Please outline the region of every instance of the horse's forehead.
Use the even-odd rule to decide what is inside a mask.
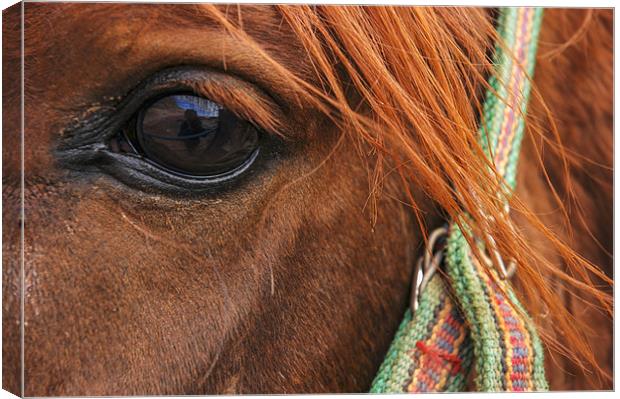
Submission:
[[[280,57],[286,63],[300,59],[294,50],[299,47],[296,40],[290,40],[291,33],[282,25],[282,17],[273,6],[235,6],[223,5],[215,7],[196,4],[51,4],[28,4],[26,8],[26,56],[31,55],[38,59],[54,59],[58,62],[30,63],[30,74],[37,74],[37,68],[50,72],[55,66],[66,71],[76,71],[70,68],[75,64],[81,69],[107,69],[131,71],[128,67],[138,65],[140,70],[147,70],[149,65],[158,68],[155,58],[170,64],[180,61],[187,61],[193,57],[197,60],[206,56],[212,58],[244,58],[244,46],[232,42],[238,40],[231,38],[213,16],[213,9],[218,9],[227,17],[238,21],[246,32],[264,47]],[[289,40],[283,40],[283,35],[289,35]],[[140,76],[134,74],[132,80]],[[249,69],[252,65],[244,65]]]
[[[214,27],[219,24],[213,19],[213,10],[217,10],[227,17],[233,16],[241,22],[250,25],[269,25],[277,27],[281,24],[281,16],[273,5],[218,5],[188,4],[138,4],[116,3],[32,3],[25,6],[26,16],[26,23],[29,28],[41,29],[41,33],[52,34],[67,27],[87,34],[100,29],[113,29],[126,25],[137,27],[155,26],[161,29],[198,28],[205,28]]]

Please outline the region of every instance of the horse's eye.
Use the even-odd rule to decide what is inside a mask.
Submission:
[[[146,159],[169,171],[195,178],[205,178],[234,172],[250,164],[258,151],[259,131],[250,123],[238,117],[232,112],[218,104],[200,96],[189,94],[174,94],[159,98],[146,104],[139,112],[132,125],[125,129],[125,136],[135,150]]]

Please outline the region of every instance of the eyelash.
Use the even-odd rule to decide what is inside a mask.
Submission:
[[[261,167],[261,162],[270,158],[277,159],[283,148],[281,140],[275,134],[262,134],[259,142],[260,150],[253,154],[250,164],[231,173],[205,177],[198,179],[169,171],[137,154],[121,154],[112,150],[109,145],[128,124],[135,123],[138,112],[153,99],[179,92],[192,93],[206,98],[203,91],[209,91],[226,93],[227,84],[237,90],[242,89],[249,91],[249,96],[255,96],[272,107],[274,113],[282,113],[272,99],[249,84],[229,75],[198,67],[182,67],[161,71],[148,79],[133,90],[116,106],[102,108],[85,117],[65,132],[63,139],[57,148],[57,155],[60,162],[70,169],[84,171],[96,170],[105,172],[125,184],[147,192],[162,192],[167,194],[188,196],[214,193],[237,186]],[[236,113],[241,100],[230,107]],[[253,110],[241,110],[245,115]],[[195,87],[205,89],[198,93]],[[229,107],[227,103],[220,101],[224,107]],[[219,102],[214,98],[210,99]]]

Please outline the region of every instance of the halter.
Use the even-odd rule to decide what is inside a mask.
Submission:
[[[485,237],[487,244],[486,255],[476,258],[462,231],[454,221],[448,226],[437,229],[429,238],[425,253],[417,264],[415,276],[418,280],[412,291],[412,306],[407,311],[371,388],[371,393],[388,393],[464,391],[473,364],[475,372],[474,382],[478,391],[548,391],[544,370],[543,348],[534,324],[518,301],[508,281],[515,268],[514,262],[504,263],[494,244],[492,237]],[[519,152],[524,130],[526,109],[530,91],[530,78],[534,71],[537,40],[543,13],[542,8],[503,8],[500,12],[497,30],[507,51],[497,43],[494,59],[496,71],[489,80],[490,88],[486,94],[479,137],[479,142],[510,190],[514,190]],[[441,274],[433,273],[440,267],[445,272]]]

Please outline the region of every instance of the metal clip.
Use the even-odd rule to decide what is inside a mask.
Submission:
[[[496,243],[489,233],[486,236],[487,241],[491,248],[487,248],[487,251],[491,256],[485,253],[483,255],[486,265],[492,268],[495,267],[500,273],[500,279],[505,280],[512,278],[516,272],[516,263],[514,259],[511,259],[508,263],[508,267],[506,267],[501,255],[497,249]]]
[[[496,242],[491,235],[487,233],[485,237],[488,245],[485,252],[482,255],[487,266],[499,271],[501,280],[507,280],[512,278],[516,272],[517,265],[515,259],[510,259],[507,268],[502,257],[497,248]],[[510,207],[507,201],[504,205],[504,211],[507,217],[510,212]],[[496,218],[486,215],[484,215],[487,220],[494,221]],[[514,226],[510,224],[510,228],[514,231]]]
[[[419,257],[414,269],[414,280],[411,291],[410,304],[412,314],[414,314],[419,305],[420,298],[426,286],[441,264],[443,260],[443,248],[439,248],[434,254],[433,252],[438,241],[448,234],[448,227],[440,227],[433,231],[429,237],[427,245],[423,255]]]

